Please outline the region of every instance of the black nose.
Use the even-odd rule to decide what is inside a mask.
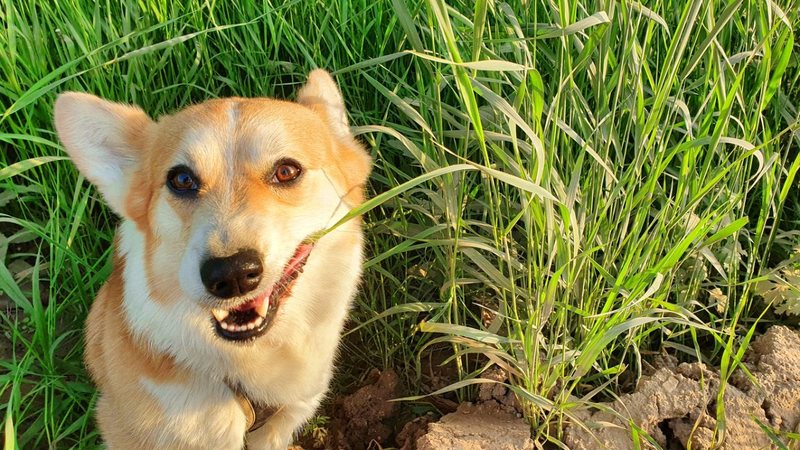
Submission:
[[[200,268],[201,279],[208,292],[220,298],[228,298],[245,294],[255,289],[259,284],[263,272],[260,255],[254,250],[248,249],[227,257],[207,259]]]

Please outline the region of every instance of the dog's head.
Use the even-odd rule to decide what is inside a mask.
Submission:
[[[154,122],[139,108],[109,102],[88,94],[66,93],[58,97],[54,110],[56,129],[69,155],[82,174],[96,186],[114,211],[133,223],[142,237],[145,278],[149,297],[164,305],[186,302],[205,311],[219,338],[230,340],[250,340],[264,333],[315,249],[308,237],[336,222],[348,210],[363,201],[363,186],[370,171],[370,157],[350,134],[342,97],[332,78],[322,70],[312,72],[296,103],[267,99],[218,99],[195,105]]]

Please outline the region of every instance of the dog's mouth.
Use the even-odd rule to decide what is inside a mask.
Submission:
[[[274,285],[255,297],[229,309],[211,309],[216,333],[223,339],[234,341],[241,341],[254,339],[266,333],[272,323],[277,311],[284,300],[290,293],[295,282],[302,272],[313,247],[313,244],[302,243],[284,268],[281,278]]]

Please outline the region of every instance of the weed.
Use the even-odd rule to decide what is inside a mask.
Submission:
[[[6,2],[0,14],[0,162],[0,280],[3,333],[8,349],[0,364],[0,404],[6,411],[7,442],[22,448],[98,446],[91,413],[96,397],[81,364],[81,328],[91,299],[110,271],[110,246],[116,221],[93,190],[64,159],[51,126],[51,107],[56,94],[69,88],[137,104],[156,116],[203,99],[221,96],[291,95],[312,66],[332,69],[347,99],[355,130],[374,152],[373,201],[365,205],[370,256],[356,309],[339,380],[344,384],[372,365],[395,366],[413,383],[422,353],[432,346],[449,345],[463,381],[447,388],[467,397],[480,372],[467,362],[480,353],[480,365],[499,365],[512,374],[511,387],[522,401],[538,442],[560,443],[560,426],[576,412],[625,389],[622,374],[638,376],[648,352],[666,348],[683,359],[718,363],[723,381],[733,373],[757,328],[782,318],[754,296],[757,284],[792,251],[785,237],[800,224],[800,196],[797,189],[800,74],[794,32],[800,23],[797,1],[588,1],[584,0],[422,1],[157,2],[24,2]],[[723,406],[715,411],[720,436],[725,435]]]

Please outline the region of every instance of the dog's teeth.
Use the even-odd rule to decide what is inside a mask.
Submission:
[[[256,326],[255,322],[252,322],[248,324],[247,327],[248,330],[253,330]]]
[[[261,325],[264,321],[264,318],[260,316],[258,316],[253,323],[255,327],[257,327]]]
[[[228,324],[225,322],[220,321],[220,325],[223,329],[228,330],[229,328]]]
[[[264,317],[267,315],[269,308],[269,301],[263,301],[256,309],[256,311],[259,316],[260,317]]]
[[[226,310],[216,309],[212,309],[212,313],[218,322],[222,323],[223,322],[225,318],[227,318],[230,313]]]

